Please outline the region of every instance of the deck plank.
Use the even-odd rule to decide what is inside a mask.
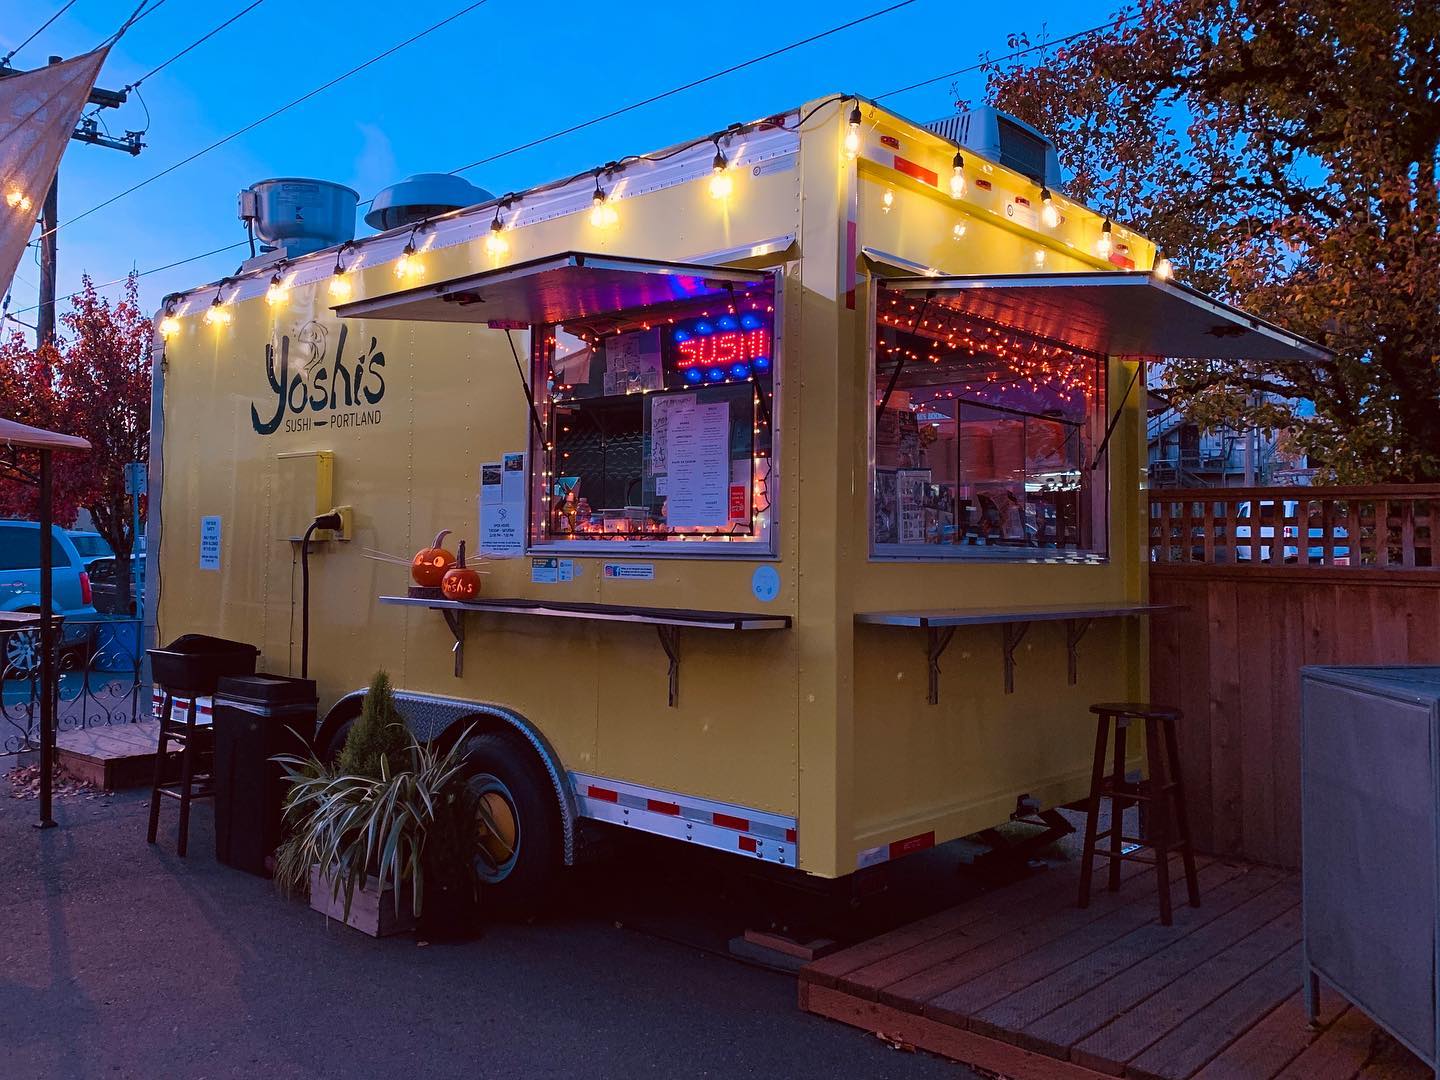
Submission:
[[[1018,1041],[1023,1045],[1064,1056],[1071,1047],[1218,955],[1298,904],[1300,894],[1295,880],[1288,880],[1242,904],[1215,921],[1109,979],[1023,1028],[1018,1034]]]
[[[1301,945],[1297,943],[1242,980],[1202,1010],[1194,1014],[1130,1063],[1125,1075],[1141,1080],[1186,1080],[1252,1027],[1261,1018],[1293,995],[1301,965]]]
[[[1374,1041],[1380,1032],[1359,1008],[1351,1007],[1299,1055],[1277,1076],[1275,1080],[1352,1080],[1370,1057]]]
[[[1289,875],[1266,868],[1245,866],[1231,879],[1202,893],[1202,907],[1194,908],[1176,903],[1173,926],[1165,927],[1156,918],[1103,947],[1035,979],[974,1013],[969,1026],[996,1037],[1013,1038],[1021,1045],[1026,1045],[1021,1033],[1037,1020],[1220,918],[1256,896],[1279,885]],[[1183,880],[1176,882],[1176,896],[1183,896]]]
[[[1174,981],[1078,1043],[1072,1050],[1071,1059],[1095,1070],[1118,1075],[1123,1066],[1206,1006],[1298,943],[1300,932],[1300,910],[1298,904]],[[1291,971],[1300,970],[1298,958]]]
[[[1013,884],[990,891],[954,907],[948,908],[820,959],[802,969],[800,975],[801,980],[832,986],[841,978],[861,968],[877,963],[906,950],[941,937],[988,916],[1007,910],[1018,904],[1045,904],[1055,897],[1067,893],[1074,894],[1079,877],[1067,867],[1064,871],[1040,873]]]
[[[1033,948],[1068,929],[1099,918],[1116,909],[1143,901],[1145,890],[1136,883],[1141,865],[1133,862],[1124,864],[1122,869],[1135,868],[1123,879],[1120,892],[1099,891],[1087,910],[1073,907],[1078,878],[1069,881],[1070,890],[1051,898],[1049,904],[1014,904],[945,936],[918,945],[842,977],[837,984],[852,993],[877,997],[881,990],[924,973],[927,978],[914,980],[907,988],[912,999],[923,1000],[953,986],[964,979],[1019,954],[1012,950]],[[992,947],[972,962],[967,955],[986,946]]]
[[[1293,994],[1202,1068],[1193,1080],[1254,1080],[1258,1077],[1274,1077],[1319,1037],[1320,1032],[1310,1026],[1302,994]],[[1322,1029],[1334,1023],[1349,1005],[1345,1000],[1326,987],[1322,987],[1318,1020]]]
[[[971,1018],[986,1007],[1015,992],[1149,924],[1158,922],[1159,910],[1149,873],[1142,879],[1146,887],[1142,896],[1134,903],[1101,918],[1073,926],[1008,961],[985,969],[983,977],[950,983],[952,987],[926,1001],[925,1013],[965,1023],[984,1034],[995,1034],[995,1026],[975,1024]],[[1198,873],[1203,895],[1241,873],[1241,867],[1215,862]],[[1171,882],[1171,893],[1178,910],[1184,895],[1183,873]],[[1069,911],[1054,916],[1051,924],[1067,927]],[[1184,912],[1203,911],[1186,906]]]

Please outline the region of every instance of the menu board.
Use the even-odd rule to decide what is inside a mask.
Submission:
[[[904,544],[920,544],[926,542],[925,512],[926,490],[931,478],[931,470],[899,470],[896,475],[898,511],[897,515],[898,533],[898,542]]]
[[[691,398],[688,403],[672,406],[667,412],[664,457],[667,472],[666,499],[666,523],[673,528],[696,527],[724,528],[730,523],[729,489],[731,474],[729,446],[730,420],[728,402],[698,404]]]

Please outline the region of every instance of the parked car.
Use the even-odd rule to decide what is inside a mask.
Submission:
[[[1271,561],[1271,544],[1264,541],[1274,541],[1277,513],[1283,513],[1283,520],[1297,520],[1300,504],[1299,500],[1284,500],[1279,509],[1273,500],[1260,500],[1260,539],[1259,560]],[[1252,529],[1251,522],[1253,501],[1244,501],[1237,506],[1237,523],[1234,529],[1237,561],[1246,562],[1252,559]],[[1325,554],[1323,522],[1319,508],[1311,508],[1307,515],[1307,558],[1309,562],[1322,562]],[[1285,563],[1299,562],[1299,525],[1281,523],[1282,558]],[[1350,558],[1348,544],[1342,545],[1339,541],[1348,540],[1348,532],[1338,524],[1334,529],[1334,565],[1349,566]]]
[[[94,622],[83,621],[95,615],[91,587],[83,558],[66,531],[52,526],[51,548],[52,568],[52,609],[67,619],[61,634],[61,648],[82,649],[88,645]],[[40,602],[40,572],[39,523],[31,521],[0,520],[0,611],[38,611]],[[39,631],[22,631],[2,636],[4,676],[26,676],[39,667]]]
[[[131,602],[127,607],[121,600],[126,595],[117,576],[118,561],[114,556],[96,559],[89,564],[88,571],[92,589],[94,606],[98,612],[109,614],[133,614],[136,603],[143,595],[146,555],[142,552],[132,556],[129,566],[132,582],[129,594]]]
[[[115,553],[103,536],[97,532],[72,530],[67,533],[88,570],[93,562],[100,558],[113,558]]]

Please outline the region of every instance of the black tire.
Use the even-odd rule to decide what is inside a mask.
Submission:
[[[356,718],[352,718],[345,721],[331,731],[325,739],[324,744],[315,747],[318,759],[326,765],[334,765],[338,759]]]
[[[514,835],[510,858],[501,860],[493,851],[492,839],[477,819],[477,830],[489,845],[485,854],[475,859],[475,867],[482,889],[482,909],[488,913],[527,915],[543,907],[552,897],[563,859],[562,823],[555,790],[548,773],[534,751],[519,740],[504,733],[492,732],[473,737],[464,745],[466,796],[473,806],[483,798],[488,806],[505,810],[497,800],[501,800],[513,817]]]

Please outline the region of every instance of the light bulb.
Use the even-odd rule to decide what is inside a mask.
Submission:
[[[1037,267],[1041,267],[1045,264],[1046,258],[1046,251],[1044,248],[1040,248],[1035,251],[1034,257],[1034,261]]]
[[[6,202],[9,207],[25,211],[31,210],[32,202],[28,195],[17,189],[13,189],[6,194]]]
[[[1173,276],[1174,270],[1172,261],[1158,248],[1152,270],[1153,275],[1160,280],[1168,280]]]
[[[492,222],[490,229],[485,241],[485,250],[490,256],[499,257],[507,253],[509,247],[508,242],[503,234],[503,226],[498,215]]]
[[[955,240],[963,239],[967,231],[967,225],[964,223],[957,223],[953,228],[952,235]]]
[[[162,336],[167,339],[177,333],[180,327],[179,320],[172,315],[167,313],[162,319],[159,325],[159,330]]]
[[[208,325],[221,326],[227,324],[231,321],[230,313],[226,310],[218,293],[204,315],[204,320]]]
[[[344,269],[337,265],[332,275],[328,288],[329,294],[332,299],[342,301],[350,298],[352,291],[352,287]]]
[[[1096,244],[1096,252],[1099,257],[1108,259],[1113,249],[1112,232],[1112,224],[1108,216],[1103,222],[1100,236]]]
[[[286,300],[288,295],[288,288],[283,282],[278,272],[272,276],[265,294],[268,305],[275,306],[283,304]]]
[[[882,196],[882,208],[884,213],[889,213],[893,206],[894,202],[894,195],[892,190],[887,189]]]
[[[423,269],[423,262],[417,254],[412,240],[408,242],[396,262],[394,268],[395,277],[402,279],[420,274]]]
[[[592,199],[592,208],[590,219],[592,226],[603,229],[613,226],[618,221],[618,213],[610,203],[605,192],[597,186],[597,188]]]
[[[956,199],[964,198],[968,186],[963,172],[964,162],[963,155],[957,152],[954,156],[952,175],[949,182],[949,188],[951,196]]]
[[[844,149],[847,157],[853,159],[857,156],[862,144],[861,131],[862,117],[860,109],[857,104],[849,114],[848,123],[848,130],[844,138]]]
[[[1041,196],[1042,205],[1041,218],[1043,224],[1048,228],[1053,229],[1060,224],[1060,215],[1058,209],[1055,205],[1051,193],[1047,187],[1042,187]]]
[[[712,168],[712,175],[709,182],[709,193],[712,198],[718,200],[723,200],[729,197],[733,191],[733,179],[727,170],[728,163],[723,153],[717,149]]]

